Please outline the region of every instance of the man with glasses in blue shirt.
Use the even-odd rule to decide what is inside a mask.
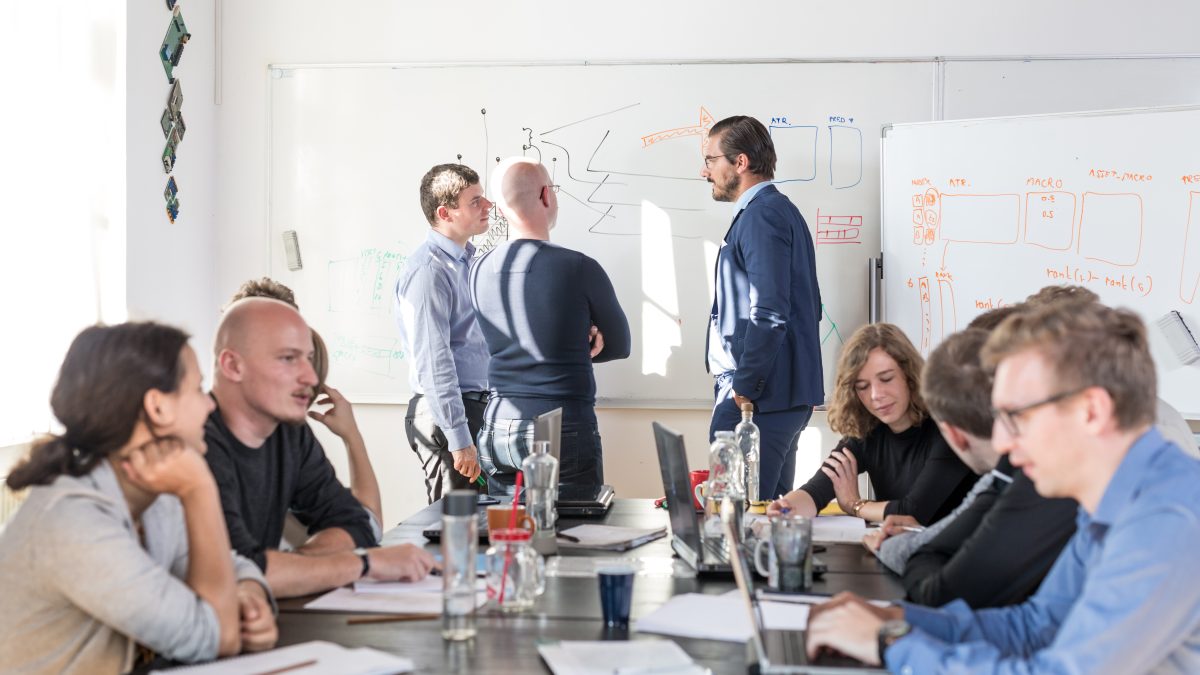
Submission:
[[[420,204],[430,227],[425,239],[408,258],[395,286],[395,312],[410,364],[409,380],[413,393],[404,422],[407,437],[424,470],[427,498],[430,504],[451,489],[475,488],[480,472],[474,438],[481,425],[487,400],[488,351],[469,297],[467,280],[475,249],[469,238],[487,232],[492,204],[484,195],[477,172],[462,164],[442,164],[427,171],[420,184]]]
[[[1076,532],[1036,593],[1024,604],[972,612],[961,599],[937,609],[908,605],[878,609],[847,593],[814,610],[808,633],[810,654],[826,646],[900,673],[973,672],[1006,673],[1200,673],[1200,585],[1195,578],[1195,562],[1200,555],[1200,465],[1155,430],[1156,377],[1144,326],[1134,313],[1085,302],[1049,304],[1012,315],[999,326],[984,348],[984,363],[995,370],[992,399],[995,415],[992,443],[1031,478],[1041,496],[1074,498],[1080,505]]]

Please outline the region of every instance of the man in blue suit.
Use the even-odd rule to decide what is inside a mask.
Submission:
[[[759,499],[770,499],[793,489],[797,438],[811,417],[813,406],[824,402],[822,366],[818,328],[821,310],[813,241],[806,223],[796,207],[771,184],[777,158],[768,130],[754,118],[734,115],[712,126],[705,147],[703,176],[711,185],[714,200],[735,203],[735,216],[723,242],[716,264],[716,291],[708,333],[706,367],[714,376],[715,401],[710,428],[710,438],[719,430],[732,430],[740,420],[740,405],[751,402],[761,435]]]

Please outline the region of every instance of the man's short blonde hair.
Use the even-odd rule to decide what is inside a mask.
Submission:
[[[1129,430],[1156,420],[1157,388],[1155,365],[1150,354],[1145,326],[1137,315],[1127,309],[1114,309],[1099,303],[1075,300],[1035,304],[1009,317],[995,329],[984,347],[982,356],[985,367],[992,371],[1007,357],[1029,350],[1036,350],[1051,368],[1056,391],[1063,392],[1094,386],[1103,388],[1113,400],[1119,429]]]

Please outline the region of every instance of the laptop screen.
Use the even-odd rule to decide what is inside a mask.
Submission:
[[[763,624],[760,608],[753,590],[750,571],[741,544],[741,540],[732,524],[732,519],[726,516],[723,507],[722,524],[725,535],[729,542],[732,553],[731,560],[737,589],[742,597],[749,615],[752,629],[751,641],[760,665],[767,663],[766,655],[761,633]]]
[[[535,417],[534,441],[548,441],[550,445],[550,453],[556,460],[560,460],[560,450],[562,419],[562,408],[556,408]]]
[[[701,552],[701,539],[698,519],[693,508],[693,493],[691,488],[685,447],[682,435],[654,421],[653,426],[664,490],[666,495],[672,533],[695,552]]]

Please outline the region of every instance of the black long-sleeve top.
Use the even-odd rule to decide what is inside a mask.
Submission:
[[[928,417],[922,422],[896,435],[886,424],[879,424],[863,439],[844,437],[837,446],[849,448],[857,460],[858,470],[869,474],[876,500],[886,500],[885,515],[910,515],[923,524],[932,523],[951,512],[969,491],[977,477],[958,458],[942,437],[934,421]],[[831,479],[819,469],[801,489],[810,495],[819,509],[836,497]]]
[[[1075,531],[1078,505],[1071,499],[1048,499],[1037,494],[1032,482],[1020,471],[1014,471],[1006,456],[996,470],[1013,477],[1011,486],[999,478],[940,533],[910,557],[905,567],[903,582],[910,601],[929,606],[939,606],[961,597],[973,608],[998,607],[1021,603],[1035,591]]]
[[[266,550],[277,549],[283,533],[285,517],[290,509],[311,534],[334,527],[343,528],[360,548],[376,545],[367,511],[348,489],[339,482],[333,468],[308,425],[281,424],[260,448],[250,448],[241,443],[227,427],[218,408],[210,414],[205,427],[206,459],[217,483],[232,548],[241,555],[252,560],[266,572]]]
[[[490,354],[488,378],[493,395],[520,409],[520,417],[530,417],[558,406],[560,402],[578,402],[589,408],[596,399],[592,364],[629,357],[632,342],[628,321],[617,299],[611,281],[599,263],[584,254],[541,240],[517,239],[502,244],[481,257],[470,273],[470,293]],[[590,356],[589,331],[594,324],[603,335],[604,349],[594,358]]]

